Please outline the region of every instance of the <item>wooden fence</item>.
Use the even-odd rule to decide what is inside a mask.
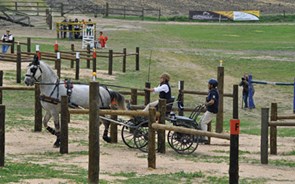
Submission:
[[[114,52],[113,50],[105,51],[91,51],[89,46],[87,46],[87,50],[75,50],[74,45],[75,44],[71,44],[71,51],[63,51],[55,50],[55,52],[41,52],[36,45],[36,53],[30,52],[31,48],[29,38],[28,41],[28,52],[22,52],[20,43],[17,46],[17,53],[12,52],[12,54],[0,54],[1,58],[0,59],[1,61],[14,62],[16,63],[16,82],[19,83],[21,82],[21,62],[31,62],[34,55],[37,54],[40,59],[47,60],[55,62],[55,67],[57,70],[57,74],[60,78],[61,72],[61,64],[62,60],[71,61],[71,68],[75,67],[75,79],[79,81],[80,65],[81,60],[86,60],[87,64],[87,68],[90,68],[90,63],[92,59],[92,68],[93,72],[96,72],[97,60],[98,57],[103,58],[108,58],[108,74],[112,76],[113,70],[113,59],[116,57],[121,57],[123,61],[122,64],[122,72],[125,73],[126,71],[126,61],[128,56],[135,56],[135,70],[139,71],[139,51],[140,51],[139,47],[136,47],[135,53],[127,53],[127,49],[125,47],[122,52]],[[15,44],[11,44],[11,48],[13,48]]]
[[[262,108],[261,113],[261,143],[260,147],[261,153],[261,163],[264,164],[268,164],[268,129],[270,126],[270,154],[272,154],[276,155],[277,153],[277,127],[280,126],[295,126],[295,115],[278,115],[277,110],[277,103],[273,103],[272,102],[271,107],[270,122],[269,119],[269,108]],[[293,120],[291,121],[285,121],[287,120]]]

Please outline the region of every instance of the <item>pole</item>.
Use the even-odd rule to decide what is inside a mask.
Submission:
[[[268,122],[269,112],[269,108],[262,108],[261,111],[261,144],[260,148],[261,158],[261,164],[268,164]]]
[[[5,158],[4,159],[5,155],[5,107],[4,105],[0,105],[0,167],[3,167],[4,166]]]
[[[230,157],[229,176],[229,183],[232,184],[238,184],[239,182],[239,142],[240,124],[240,120],[238,119],[231,119],[230,122]]]
[[[99,135],[99,105],[99,83],[97,82],[90,82],[89,99],[89,152],[88,173],[88,183],[95,183],[95,184],[99,183],[99,168],[100,160],[99,162],[100,157],[99,150],[100,152]]]
[[[61,96],[61,113],[60,117],[61,127],[61,133],[60,140],[61,138],[60,152],[61,154],[65,154],[68,153],[68,126],[69,118],[68,113],[69,115],[68,108],[68,96],[64,95],[66,96]]]
[[[223,118],[224,120],[223,111],[224,113],[223,108],[224,88],[224,67],[219,65],[217,75],[218,85],[219,97],[218,112],[216,118],[216,132],[219,133],[223,132]]]
[[[78,80],[79,80],[79,75],[80,61],[80,53],[78,52],[76,52],[76,72],[75,79]]]

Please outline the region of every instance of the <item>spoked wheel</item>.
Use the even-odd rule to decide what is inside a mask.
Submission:
[[[167,139],[169,144],[177,153],[182,154],[190,154],[194,152],[197,149],[199,141],[199,136],[198,136],[187,134],[171,131],[169,131],[167,137]]]
[[[148,136],[148,122],[144,122],[140,125],[139,125],[137,129],[135,130],[134,135],[134,141],[136,148],[137,148],[142,151],[145,152],[147,152]]]
[[[136,128],[132,126],[135,126],[135,122],[134,124],[133,120],[130,120],[125,123],[128,125],[125,125],[122,127],[121,134],[122,139],[125,144],[130,148],[136,148],[136,145],[134,143],[134,135]]]

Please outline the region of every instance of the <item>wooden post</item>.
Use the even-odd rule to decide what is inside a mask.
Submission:
[[[0,167],[3,167],[4,166],[5,158],[5,107],[4,105],[0,105]]]
[[[89,99],[89,151],[88,172],[88,183],[93,183],[97,184],[99,181],[99,172],[100,166],[99,168],[100,160],[99,162],[100,156],[99,152],[100,150],[99,129],[99,83],[97,82],[90,82]]]
[[[261,164],[268,164],[268,126],[269,108],[262,108],[261,111],[261,144],[260,148],[261,160]]]
[[[161,9],[157,10],[159,11],[158,16],[158,21],[160,21],[161,13]]]
[[[109,15],[109,4],[107,2],[106,5],[105,16],[108,17]]]
[[[16,12],[18,9],[18,5],[17,4],[19,3],[15,2],[15,8]]]
[[[156,156],[155,149],[156,151],[155,144],[155,131],[152,127],[152,125],[156,120],[156,111],[154,107],[153,107],[149,109],[149,120],[148,127],[149,125],[148,134],[148,167],[151,168],[156,169]]]
[[[61,77],[61,61],[60,52],[57,52],[56,55],[57,56],[56,60],[56,64],[57,74],[60,79]]]
[[[62,18],[64,15],[64,7],[63,3],[60,3],[60,9]]]
[[[125,47],[123,50],[123,58],[122,71],[124,74],[126,71],[126,55],[127,51]]]
[[[31,38],[29,36],[27,39],[27,52],[31,52]]]
[[[109,50],[109,60],[108,73],[110,75],[112,75],[113,59],[113,50]]]
[[[230,122],[230,157],[229,176],[229,183],[232,184],[238,184],[239,182],[239,142],[240,124],[240,120],[238,119],[231,119]]]
[[[97,63],[97,57],[96,50],[94,47],[93,52],[93,56],[92,54],[93,59],[92,66],[92,71],[96,73]]]
[[[41,132],[42,130],[42,107],[40,101],[40,84],[35,84],[35,122],[34,131],[37,132]]]
[[[166,99],[159,99],[158,109],[159,113],[160,111],[159,124],[165,124],[166,110]],[[166,152],[165,145],[165,141],[166,143],[165,139],[166,135],[165,137],[165,130],[157,130],[158,136],[157,134],[158,138],[158,152],[160,153],[164,153]]]
[[[139,47],[136,47],[136,71],[139,71]]]
[[[61,130],[60,140],[61,142],[60,149],[60,153],[63,154],[68,153],[68,126],[69,118],[68,113],[69,115],[68,106],[68,96],[61,96],[61,115],[60,113]]]
[[[110,133],[111,139],[111,143],[118,143],[118,133],[117,135],[118,129],[118,125],[116,123],[112,122],[111,121]],[[116,122],[117,120],[117,115],[111,115],[111,119],[115,120]]]
[[[37,16],[39,16],[39,2],[36,2],[37,6],[36,10],[37,8]]]
[[[278,155],[277,154],[277,126],[270,126],[270,154]],[[271,115],[270,120],[273,121],[277,121],[277,103],[271,103]]]
[[[71,49],[73,57],[74,55],[74,53],[75,49],[74,44],[71,44]],[[71,66],[69,67],[74,68],[74,61],[75,60],[71,59]]]
[[[79,76],[80,62],[80,53],[78,52],[76,52],[76,72],[75,79],[78,80],[79,80]]]
[[[90,66],[90,44],[87,44],[87,55],[88,53],[87,60],[87,67],[89,70]]]
[[[142,8],[142,22],[144,19],[144,8]]]
[[[131,91],[131,104],[136,105],[137,105],[137,89],[132,88]]]
[[[17,75],[16,81],[17,83],[21,83],[21,47],[19,43],[17,46],[17,54],[16,69],[17,67],[16,72],[16,77]]]
[[[15,47],[14,49],[15,43],[15,38],[13,36],[13,39],[11,43],[11,54],[15,53],[14,52]]]
[[[3,72],[4,71],[0,70],[0,87],[4,86],[3,85]],[[4,90],[0,89],[0,104],[3,104],[3,91]]]
[[[216,132],[218,133],[222,133],[223,131],[223,103],[224,85],[224,67],[220,66],[218,68],[217,77],[218,83],[219,99],[218,112],[216,118]]]
[[[149,104],[150,102],[150,92],[146,90],[145,91],[145,105]],[[146,82],[145,84],[145,88],[150,88],[151,86],[150,82]]]
[[[184,81],[179,81],[178,84],[178,88],[180,95],[180,99],[178,99],[183,105],[184,103],[184,95],[183,91],[184,89]],[[184,111],[182,109],[178,109],[178,113],[181,117],[182,116],[184,115]]]
[[[238,101],[238,85],[233,85],[233,119],[239,119],[239,111],[238,104],[239,106]]]

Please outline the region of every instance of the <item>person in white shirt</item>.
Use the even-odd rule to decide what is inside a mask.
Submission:
[[[3,35],[1,39],[2,41],[3,42],[2,47],[2,53],[5,54],[8,50],[10,45],[6,44],[3,43],[7,43],[12,43],[13,41],[13,36],[14,35],[10,34],[10,30],[8,30],[7,29],[6,34]]]
[[[152,88],[146,88],[145,90],[156,93],[159,93],[159,98],[166,99],[168,103],[169,102],[171,98],[171,88],[169,84],[170,76],[168,73],[162,73],[160,77],[160,82],[159,86]],[[150,107],[156,107],[158,105],[159,101],[160,100],[156,100],[156,101],[150,103],[145,107],[143,111],[148,111]]]

